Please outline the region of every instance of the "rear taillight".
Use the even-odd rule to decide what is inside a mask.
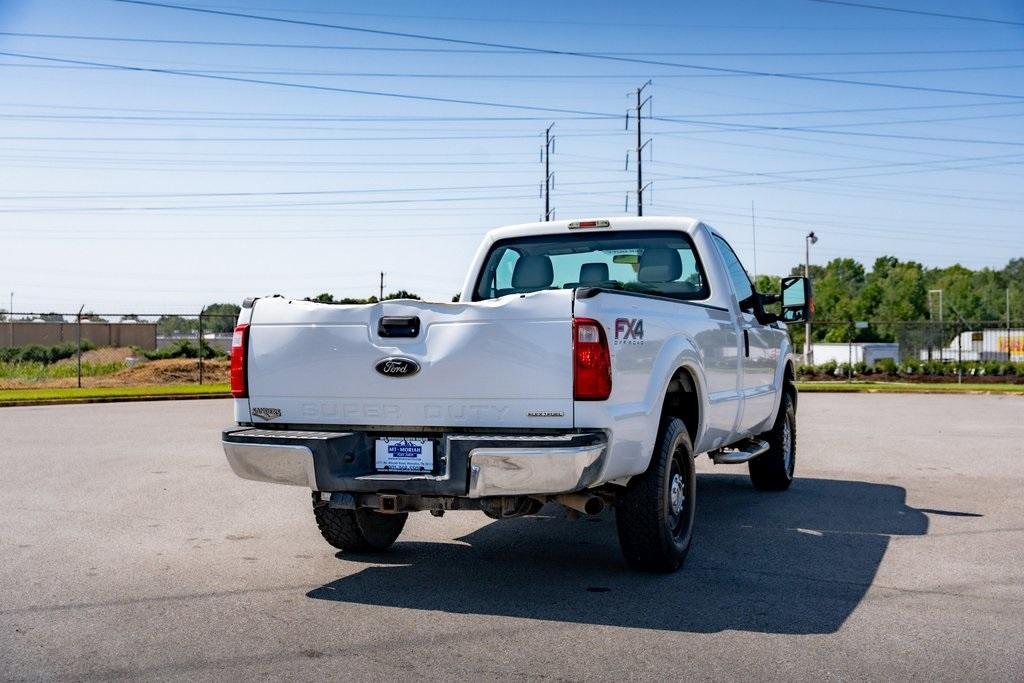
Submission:
[[[232,339],[231,352],[230,382],[232,397],[237,398],[244,398],[248,396],[246,367],[249,324],[240,324],[236,326]]]
[[[606,336],[602,326],[595,320],[584,318],[574,318],[573,323],[574,387],[574,400],[606,400],[610,395],[612,383],[610,353]]]

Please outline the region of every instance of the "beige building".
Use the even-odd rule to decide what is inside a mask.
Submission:
[[[36,344],[48,346],[69,343],[76,343],[78,339],[78,325],[73,322],[57,322],[5,321],[0,324],[0,346],[21,346]],[[121,347],[136,346],[147,350],[156,349],[156,323],[121,322],[117,323],[83,321],[81,325],[81,340],[90,342],[98,347],[107,346]]]

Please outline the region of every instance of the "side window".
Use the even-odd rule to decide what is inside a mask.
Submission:
[[[713,235],[715,243],[724,261],[731,282],[738,299],[742,301],[753,293],[753,286],[747,272],[731,247],[726,241],[717,235]]]

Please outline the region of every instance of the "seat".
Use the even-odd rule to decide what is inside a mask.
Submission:
[[[554,278],[552,261],[545,255],[524,255],[518,259],[514,266],[511,283],[513,289],[533,291],[547,288],[551,286]]]
[[[676,281],[682,274],[682,263],[678,250],[664,247],[652,247],[644,250],[639,259],[638,281],[644,283],[662,283]]]
[[[596,262],[582,264],[580,268],[579,283],[580,286],[591,286],[606,283],[609,279],[609,266],[605,263]]]

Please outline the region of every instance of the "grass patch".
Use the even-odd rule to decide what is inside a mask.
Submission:
[[[852,382],[832,381],[816,382],[798,381],[796,384],[799,391],[809,393],[819,392],[840,393],[866,393],[870,392],[887,393],[977,393],[1024,394],[1024,384],[974,383],[921,383],[875,382],[856,381]]]
[[[78,372],[77,363],[57,363],[49,364],[38,362],[6,362],[0,361],[0,379],[16,379],[32,381],[40,381],[50,379],[59,379],[76,377]],[[123,362],[116,362],[83,362],[81,369],[82,377],[92,377],[109,375],[125,368]]]
[[[0,403],[11,401],[67,401],[91,399],[197,395],[220,394],[230,394],[229,384],[178,384],[176,385],[162,385],[119,387],[28,389],[18,389],[0,390]]]

